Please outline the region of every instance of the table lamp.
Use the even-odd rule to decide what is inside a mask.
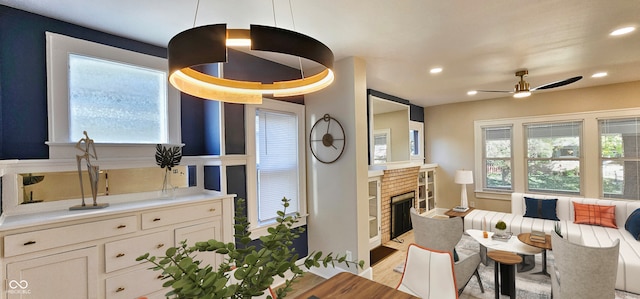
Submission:
[[[457,170],[455,176],[454,180],[456,184],[461,184],[461,202],[460,206],[464,208],[465,212],[468,208],[468,205],[466,185],[468,184],[472,184],[473,182],[473,175],[471,170]]]

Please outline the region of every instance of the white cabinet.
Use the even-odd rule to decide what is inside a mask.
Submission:
[[[0,298],[76,298],[80,299],[131,298],[146,296],[162,298],[168,290],[162,288],[161,272],[149,270],[151,264],[135,261],[137,257],[146,253],[156,256],[162,256],[168,247],[179,245],[180,241],[187,239],[190,245],[198,241],[213,239],[223,242],[234,242],[232,230],[223,228],[223,220],[232,227],[233,197],[229,195],[215,195],[203,194],[188,198],[119,204],[115,204],[105,209],[87,212],[59,211],[36,215],[8,216],[0,227],[1,246],[0,273],[5,284],[1,284]],[[198,253],[198,257],[217,268],[222,260],[220,254],[208,253]]]
[[[175,229],[175,246],[179,246],[181,242],[186,240],[189,246],[193,246],[195,242],[204,241],[211,239],[221,240],[221,227],[220,220],[216,219],[205,223],[179,228]],[[212,252],[199,252],[197,255],[197,259],[202,261],[206,264],[211,264],[216,271],[218,267],[223,260],[223,256]]]
[[[96,245],[92,247],[58,253],[41,257],[10,262],[6,264],[7,298],[57,298],[76,299],[98,298],[98,261],[99,255]]]
[[[419,213],[424,213],[431,210],[435,208],[436,204],[436,171],[437,167],[433,166],[428,166],[426,167],[422,166],[418,174],[418,188],[417,192],[418,196],[418,209]]]
[[[381,212],[380,177],[370,177],[368,183],[368,200],[369,212],[368,216],[369,232],[369,236],[370,250],[381,245]]]

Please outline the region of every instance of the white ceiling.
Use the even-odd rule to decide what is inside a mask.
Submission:
[[[336,60],[352,56],[362,57],[367,63],[367,87],[396,96],[422,106],[501,97],[509,94],[482,93],[467,97],[466,92],[473,89],[512,90],[517,81],[514,71],[525,68],[530,71],[527,80],[533,87],[583,74],[584,79],[567,86],[542,92],[640,80],[640,28],[627,36],[609,37],[609,33],[620,26],[640,26],[640,0],[565,0],[561,1],[487,0],[480,1],[458,0],[321,0],[291,0],[292,14],[287,0],[274,0],[275,22],[272,1],[244,0],[201,0],[195,25],[227,23],[229,28],[248,28],[249,24],[259,24],[295,30],[320,40],[333,50]],[[2,4],[103,31],[165,47],[172,36],[192,26],[198,0],[0,0]],[[589,77],[598,71],[607,71],[609,76],[597,79]],[[433,76],[428,71],[437,65],[445,71]],[[535,95],[526,100],[535,100]]]

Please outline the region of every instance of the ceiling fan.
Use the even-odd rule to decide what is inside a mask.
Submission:
[[[530,89],[529,83],[524,80],[524,76],[528,75],[528,70],[525,70],[516,71],[515,76],[520,77],[520,81],[515,85],[514,91],[490,90],[478,90],[478,92],[492,92],[509,93],[513,93],[515,98],[522,98],[530,96],[532,91],[548,89],[559,87],[573,83],[583,78],[582,76],[571,77],[567,79],[549,83]]]

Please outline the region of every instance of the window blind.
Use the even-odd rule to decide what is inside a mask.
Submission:
[[[258,189],[258,220],[260,224],[273,222],[277,216],[277,211],[283,209],[282,202],[283,196],[291,200],[286,212],[291,213],[299,211],[298,164],[297,116],[293,113],[279,112],[262,109],[256,109],[256,150]]]

